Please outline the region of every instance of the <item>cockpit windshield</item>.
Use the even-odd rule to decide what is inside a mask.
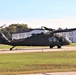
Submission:
[[[65,40],[69,42],[70,43],[71,43],[71,39],[70,41],[68,37],[65,37]]]

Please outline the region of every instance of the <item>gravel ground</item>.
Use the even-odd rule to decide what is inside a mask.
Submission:
[[[37,47],[33,48],[35,47],[31,48],[30,47],[23,49],[15,49],[11,51],[8,49],[4,49],[0,50],[0,54],[7,53],[18,53],[31,52],[45,52],[58,51],[76,51],[76,47],[74,46],[75,47],[70,46],[72,47],[65,46],[60,49],[57,49],[56,47],[52,49],[51,49],[48,47],[44,48],[46,47],[41,48],[43,47],[39,48],[41,47]]]

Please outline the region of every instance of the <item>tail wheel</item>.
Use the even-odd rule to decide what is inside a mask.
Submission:
[[[61,48],[61,45],[57,45],[57,48]]]
[[[12,46],[14,47],[10,48],[11,51],[15,46]]]

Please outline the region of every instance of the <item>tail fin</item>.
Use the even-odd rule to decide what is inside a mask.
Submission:
[[[0,44],[7,44],[8,45],[10,41],[6,38],[4,34],[0,31]]]

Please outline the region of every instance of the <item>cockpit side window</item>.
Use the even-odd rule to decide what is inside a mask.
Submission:
[[[50,42],[54,42],[58,40],[54,37],[50,37],[49,40]]]
[[[56,39],[55,37],[53,40],[54,42],[58,40]]]

